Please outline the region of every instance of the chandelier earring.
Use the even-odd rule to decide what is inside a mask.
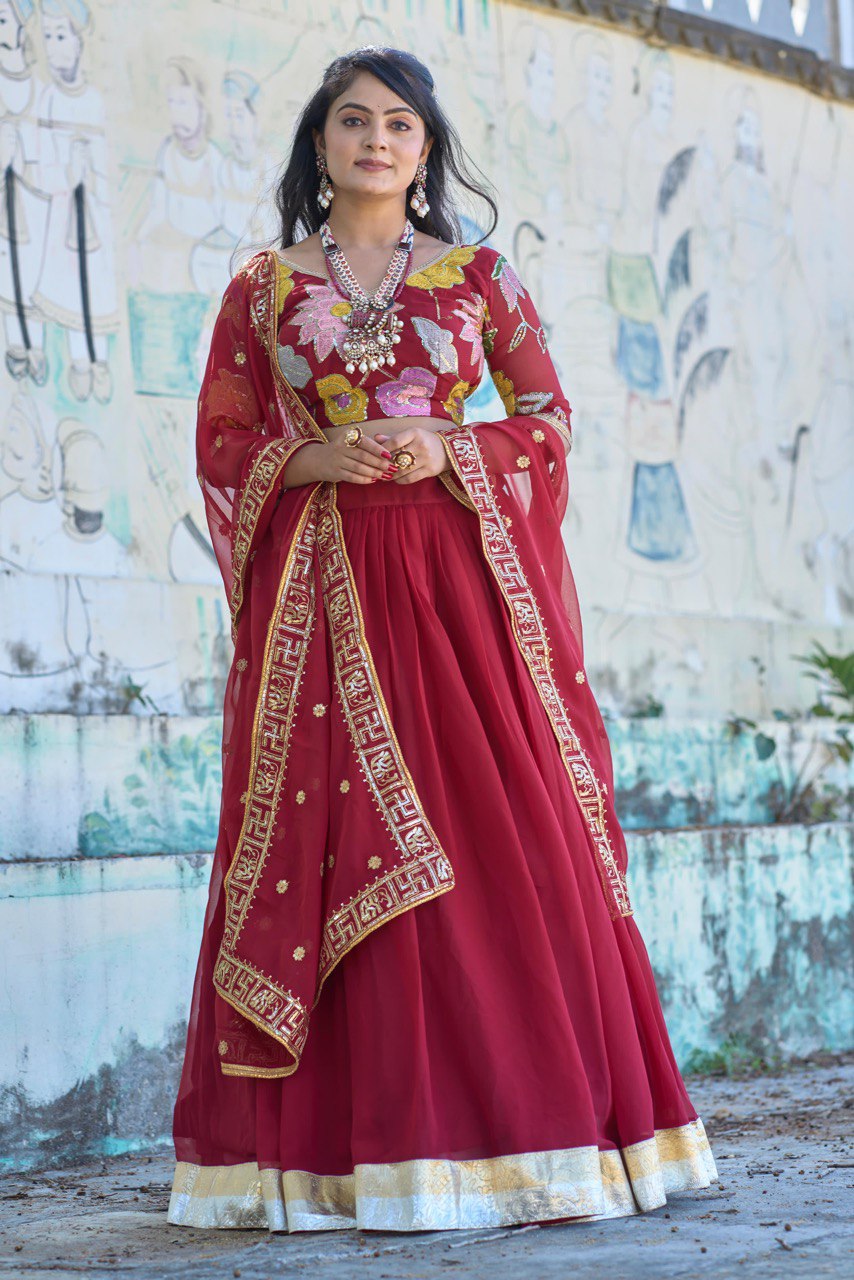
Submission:
[[[409,204],[422,217],[430,210],[426,198],[426,190],[427,168],[425,162],[419,162],[415,176],[415,189]]]
[[[320,183],[316,198],[320,206],[325,209],[328,208],[335,194],[329,176],[326,161],[323,155],[316,153],[316,162],[318,171],[320,175]]]

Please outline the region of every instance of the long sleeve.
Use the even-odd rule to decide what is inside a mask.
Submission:
[[[558,522],[562,519],[568,492],[566,460],[572,444],[570,420],[571,410],[549,352],[545,331],[530,294],[505,256],[494,249],[481,249],[484,263],[481,279],[482,300],[482,337],[485,360],[508,416],[488,422],[478,421],[441,431],[447,452],[451,441],[467,431],[476,436],[486,471],[492,475],[517,476],[528,473],[533,487],[535,472],[547,477]]]
[[[279,481],[288,459],[307,439],[285,438],[283,417],[277,403],[269,355],[255,331],[250,319],[249,286],[254,260],[240,269],[226,288],[213,331],[208,359],[199,394],[196,436],[197,477],[202,490],[211,538],[230,604],[234,633],[249,575],[252,552],[265,533],[281,491]]]
[[[456,480],[464,489],[468,503],[479,513],[488,554],[506,562],[519,555],[529,567],[528,582],[544,579],[561,603],[563,615],[578,644],[577,657],[583,658],[583,641],[580,611],[573,576],[560,532],[568,501],[567,456],[572,446],[570,408],[549,352],[545,332],[532,298],[505,256],[492,249],[480,249],[484,261],[479,280],[483,316],[481,332],[485,359],[507,414],[503,419],[459,424],[439,431]],[[452,478],[447,486],[455,491]]]

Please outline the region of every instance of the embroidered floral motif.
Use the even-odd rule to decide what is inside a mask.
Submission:
[[[318,361],[324,361],[343,341],[349,330],[344,318],[352,310],[349,302],[344,301],[332,287],[326,284],[307,284],[306,297],[298,303],[293,312],[292,322],[298,325],[300,330],[299,343],[303,345],[312,344]]]
[[[278,363],[282,373],[293,386],[301,389],[306,386],[312,375],[312,368],[308,361],[301,355],[295,352],[293,345],[277,345],[277,355]],[[271,416],[275,417],[275,408],[274,405],[271,409]]]
[[[239,672],[245,671],[248,665],[248,660],[245,658],[241,658],[236,661],[236,667]]]
[[[335,862],[335,856],[331,853],[327,859],[328,865],[331,869]]]
[[[379,868],[382,864],[382,859],[377,855],[372,855],[368,860],[368,864],[369,868],[374,869]]]
[[[447,409],[453,420],[457,425],[462,424],[464,417],[466,396],[470,390],[469,384],[463,380],[456,382],[442,406]]]
[[[451,330],[443,328],[434,321],[426,317],[414,316],[411,322],[433,366],[439,374],[458,373],[458,355],[454,344],[455,336]]]
[[[224,1040],[220,1040],[218,1044],[218,1051],[220,1056],[224,1056],[228,1051],[228,1042]]]
[[[253,385],[247,376],[235,374],[225,368],[221,368],[211,383],[204,405],[206,415],[213,419],[219,416],[226,417],[234,425],[239,427],[257,419],[259,415],[259,408]]]
[[[303,804],[306,798],[306,792],[301,789],[296,792],[295,800],[297,804]]]
[[[343,374],[335,373],[319,379],[316,384],[317,390],[323,400],[326,416],[333,425],[345,425],[367,419],[368,394],[360,387],[353,387],[347,377]]]
[[[313,714],[317,717],[321,717],[326,713],[327,707],[324,703],[316,703],[313,708]]]
[[[451,250],[436,262],[425,267],[409,276],[406,282],[410,286],[431,291],[438,288],[449,288],[464,282],[465,276],[461,268],[471,262],[475,255],[476,247],[462,246]]]
[[[319,873],[321,876],[324,874],[325,868],[325,864],[323,860],[321,860],[319,869]]]
[[[575,675],[576,682],[580,684],[585,682],[585,676],[583,670],[578,670]]]
[[[516,309],[519,299],[528,296],[519,278],[507,260],[503,255],[499,255],[493,267],[492,278],[497,280],[508,309],[511,312]]]
[[[487,306],[484,298],[479,294],[475,294],[473,298],[462,298],[458,308],[451,313],[464,321],[460,332],[459,339],[472,343],[472,361],[481,373],[484,356],[484,348],[483,331],[487,314]]]
[[[484,352],[487,357],[493,354],[494,348],[494,342],[499,330],[492,323],[488,302],[484,302],[484,326],[482,332],[482,337],[484,348]]]
[[[222,434],[218,434],[214,441],[214,449],[218,449],[222,447],[223,443],[223,438]]]
[[[248,798],[248,791],[244,791],[240,797],[240,803],[245,805]]]
[[[504,407],[507,416],[512,416],[516,413],[514,384],[510,378],[500,370],[494,370],[491,375],[493,383]]]
[[[346,779],[341,781],[339,788],[341,792],[346,794],[350,789],[350,782]]]
[[[239,367],[246,363],[247,358],[246,353],[242,350],[237,350],[234,355],[234,361]]]
[[[526,455],[521,455],[516,458],[516,463],[520,468],[524,469],[530,466],[530,458]]]
[[[278,280],[277,285],[277,296],[281,302],[285,299],[295,286],[292,269],[281,261],[276,254]]]
[[[301,961],[304,957],[306,953],[305,948],[300,945],[294,949],[293,954],[293,958],[297,961]]]
[[[542,443],[545,439],[545,433],[539,429],[535,429],[532,433],[532,439],[538,443]]]
[[[284,894],[287,890],[289,886],[289,881],[286,879],[282,879],[277,882],[276,887],[276,892],[280,894]]]
[[[384,414],[389,417],[402,416],[430,416],[431,399],[437,384],[437,377],[428,369],[415,365],[404,370],[399,379],[382,384],[376,388],[376,397]]]

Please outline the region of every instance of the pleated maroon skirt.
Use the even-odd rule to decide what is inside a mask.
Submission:
[[[621,1215],[662,1205],[668,1192],[708,1185],[717,1176],[707,1142],[674,1060],[645,947],[633,917],[611,918],[578,807],[550,724],[514,639],[505,605],[482,553],[478,520],[435,479],[413,484],[338,485],[338,505],[373,658],[403,755],[431,823],[455,870],[455,889],[392,919],[351,950],[326,981],[297,1072],[280,1080],[225,1077],[219,1072],[213,1026],[213,985],[206,981],[175,1111],[176,1172],[169,1221],[200,1226],[266,1226],[277,1231],[349,1227],[412,1230]],[[209,979],[219,938],[215,927],[203,942],[199,973]],[[328,805],[344,803],[333,790]]]

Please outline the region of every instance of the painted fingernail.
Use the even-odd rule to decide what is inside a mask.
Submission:
[[[391,459],[392,455],[388,450],[382,450],[382,455],[384,458]]]

